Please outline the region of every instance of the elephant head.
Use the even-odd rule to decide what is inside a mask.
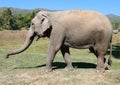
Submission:
[[[10,55],[14,55],[22,52],[26,50],[31,44],[35,37],[38,38],[35,40],[37,40],[42,37],[49,37],[50,36],[51,28],[50,30],[51,26],[50,21],[49,22],[49,17],[47,13],[47,12],[42,11],[42,12],[37,13],[37,15],[32,19],[31,24],[31,25],[27,34],[27,36],[23,46],[19,49],[11,52],[7,53],[6,58],[9,58]]]
[[[49,35],[48,30],[50,33],[51,28],[50,30],[51,26],[51,24],[49,14],[48,12],[43,11],[41,12],[40,12],[32,19],[31,24],[32,30],[34,31],[38,38],[43,37],[47,37],[45,36],[49,37]],[[47,33],[46,34],[46,32],[47,32]]]

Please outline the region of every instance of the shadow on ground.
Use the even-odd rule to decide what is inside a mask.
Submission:
[[[96,64],[90,63],[78,62],[74,62],[72,63],[75,69],[76,68],[87,68],[85,69],[92,68],[96,68]],[[65,68],[66,64],[63,62],[54,62],[52,66],[54,70],[55,69],[58,69]],[[46,65],[47,64],[42,64],[44,65],[40,65],[31,67],[17,67],[13,69],[29,69],[36,68],[45,67]]]

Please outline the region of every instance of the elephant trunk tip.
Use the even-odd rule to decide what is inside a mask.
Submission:
[[[6,53],[5,58],[8,59],[10,55],[8,53],[7,55]]]

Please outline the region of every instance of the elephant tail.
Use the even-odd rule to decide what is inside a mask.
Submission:
[[[112,63],[111,56],[112,58],[112,40],[111,38],[110,45],[110,55],[108,59],[108,65],[111,65]]]
[[[109,44],[110,46],[109,45],[110,49],[110,54],[109,58],[105,60],[105,64],[104,68],[106,68],[109,64],[111,67],[112,62],[111,57],[112,59],[112,38]]]

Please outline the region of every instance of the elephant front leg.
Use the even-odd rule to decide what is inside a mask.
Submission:
[[[48,72],[52,71],[52,64],[55,56],[57,52],[57,50],[55,50],[53,46],[49,46],[47,58],[46,62],[46,66],[44,70],[46,71],[44,72]]]
[[[48,53],[46,62],[46,66],[45,71],[47,72],[52,70],[52,65],[54,58],[56,54],[59,50],[62,44],[63,40],[63,38],[61,37],[59,38],[55,37],[51,39],[50,42],[48,50]]]
[[[69,49],[70,48],[64,45],[61,47],[61,52],[65,61],[67,65],[65,68],[65,70],[74,70],[73,66],[72,65],[70,54]]]
[[[52,64],[55,56],[57,52],[58,52],[62,45],[64,40],[65,35],[64,32],[65,34],[64,29],[62,29],[59,27],[55,28],[57,29],[52,30],[52,32],[50,38],[50,42],[48,50],[48,54],[47,59],[46,66],[45,70],[47,71],[51,71],[52,69]]]

